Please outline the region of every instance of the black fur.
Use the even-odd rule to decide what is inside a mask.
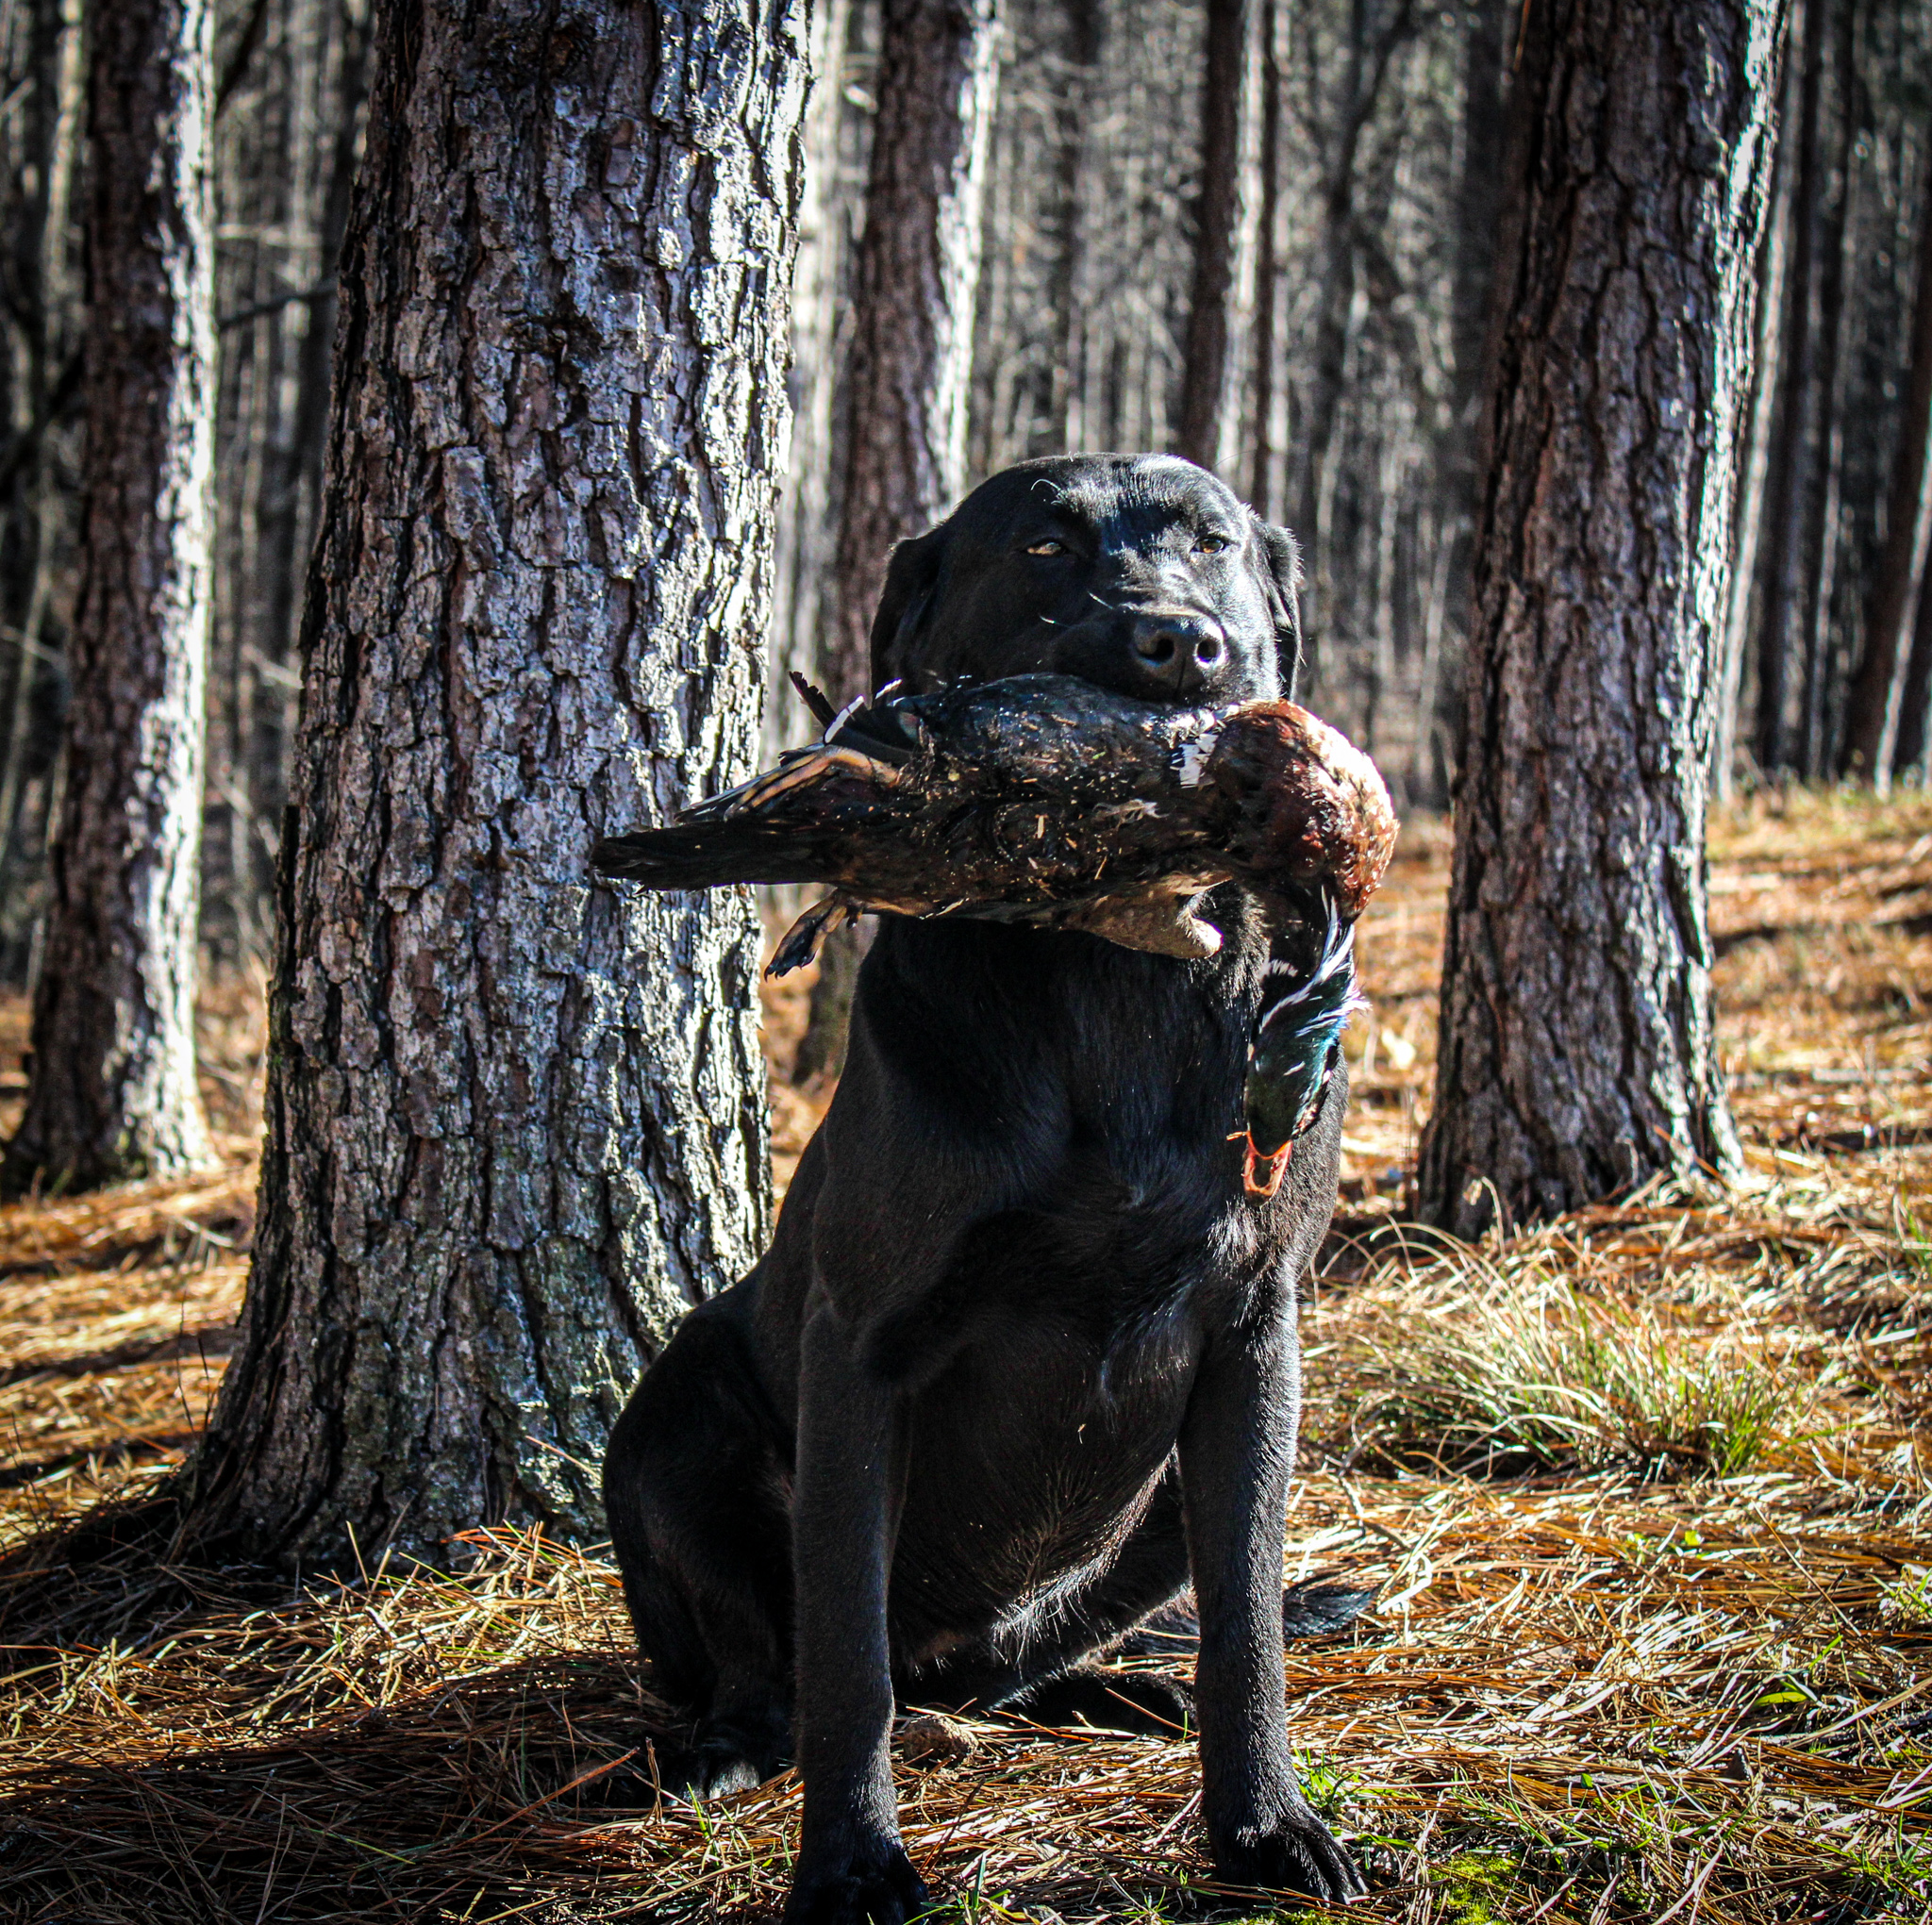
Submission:
[[[1027,1717],[1154,1731],[1199,1723],[1207,1829],[1224,1877],[1332,1900],[1361,1890],[1353,1865],[1308,1807],[1287,1757],[1280,1562],[1300,1392],[1294,1293],[1333,1212],[1345,1078],[1337,1079],[1273,1200],[1244,1196],[1238,1146],[1244,1067],[1270,943],[1248,905],[1232,900],[1211,916],[1230,940],[1203,963],[1142,955],[1086,936],[887,918],[859,974],[847,1065],[831,1109],[800,1163],[770,1252],[745,1280],[692,1312],[641,1384],[611,1438],[604,1487],[631,1612],[658,1691],[692,1717],[688,1744],[660,1767],[667,1783],[708,1793],[755,1783],[795,1755],[806,1780],[805,1823],[787,1920],[889,1925],[919,1910],[924,1890],[899,1842],[887,1755],[893,1703],[1023,1710]],[[1030,463],[988,481],[944,524],[895,551],[873,635],[881,679],[1060,671],[1136,692],[1235,703],[1290,693],[1298,654],[1294,547],[1202,471],[1169,457],[1092,456]],[[1199,1640],[1194,1697],[1160,1676],[1100,1673],[1085,1663],[1176,1599],[1191,1579],[1198,1618],[1169,1632]],[[1362,1599],[1291,1594],[1295,1630],[1340,1628]]]

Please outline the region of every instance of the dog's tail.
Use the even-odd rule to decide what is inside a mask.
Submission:
[[[1376,1600],[1380,1586],[1359,1587],[1310,1579],[1285,1587],[1283,1597],[1284,1636],[1297,1638],[1329,1635],[1345,1630]]]
[[[1282,1603],[1284,1635],[1292,1639],[1331,1635],[1346,1630],[1376,1599],[1378,1586],[1360,1587],[1310,1578],[1284,1587]],[[1198,1610],[1190,1591],[1144,1621],[1117,1647],[1117,1656],[1172,1657],[1191,1655],[1199,1644]]]

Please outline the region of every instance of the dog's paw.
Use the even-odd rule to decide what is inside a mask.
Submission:
[[[1177,1738],[1192,1727],[1195,1713],[1192,1694],[1183,1683],[1163,1673],[1080,1667],[1036,1685],[999,1708],[1041,1724],[1062,1726],[1083,1724],[1100,1730]]]
[[[658,1773],[663,1789],[688,1801],[715,1799],[755,1787],[782,1769],[785,1760],[769,1732],[750,1733],[733,1724],[720,1723],[701,1725],[688,1744],[659,1751]]]
[[[791,1893],[784,1915],[784,1925],[902,1925],[927,1910],[930,1895],[904,1851],[894,1845],[874,1864],[846,1867],[835,1872],[815,1873],[808,1867],[802,1867]]]
[[[1243,1828],[1213,1835],[1213,1854],[1217,1869],[1233,1884],[1333,1903],[1351,1901],[1366,1893],[1366,1884],[1346,1850],[1336,1840],[1313,1811],[1303,1804],[1264,1830]]]

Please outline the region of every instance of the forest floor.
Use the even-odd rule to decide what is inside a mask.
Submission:
[[[1348,1916],[1440,1925],[1932,1920],[1932,801],[1796,795],[1726,817],[1712,840],[1722,1041],[1749,1174],[1734,1190],[1648,1195],[1474,1249],[1444,1248],[1401,1224],[1402,1198],[1429,1090],[1446,835],[1412,828],[1359,941],[1373,1013],[1357,1024],[1343,1207],[1305,1319],[1311,1379],[1287,1570],[1343,1572],[1382,1591],[1351,1635],[1290,1650],[1290,1691],[1310,1790],[1368,1867],[1374,1891]],[[525,1534],[476,1533],[458,1576],[383,1563],[358,1581],[262,1589],[258,1576],[129,1570],[87,1592],[89,1634],[17,1650],[0,1690],[0,1917],[68,1925],[284,1920],[717,1919],[774,1916],[799,1809],[793,1776],[705,1809],[625,1803],[644,1707],[608,1562]],[[164,1480],[196,1433],[225,1363],[246,1269],[260,1045],[258,986],[232,985],[206,1007],[207,1087],[229,1160],[209,1177],[0,1210],[0,1548]],[[1215,1889],[1197,1829],[1197,1769],[1187,1743],[928,1720],[901,1727],[897,1778],[908,1847],[953,1917],[1067,1921],[1319,1917]],[[25,1010],[0,1004],[0,1132],[17,1116]],[[825,1096],[779,1088],[775,1143],[782,1180]],[[796,998],[769,1007],[774,1050],[797,1025]]]

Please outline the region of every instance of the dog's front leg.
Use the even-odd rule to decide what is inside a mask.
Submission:
[[[1189,1553],[1199,1609],[1200,1639],[1196,1681],[1205,1814],[1215,1862],[1223,1874],[1241,1884],[1333,1901],[1356,1898],[1366,1888],[1353,1863],[1310,1807],[1288,1756],[1281,1600],[1286,1506],[1299,1413],[1299,1360],[1292,1323],[1255,1332],[1224,1334],[1206,1359],[1191,1394],[1180,1441],[1180,1466]]]
[[[797,1751],[806,1788],[801,1844],[785,1925],[898,1925],[924,1905],[926,1894],[901,1844],[890,1769],[890,1728],[893,1706],[887,1620],[888,1582],[904,1472],[897,1397],[857,1355],[856,1336],[821,1295],[807,1318],[801,1343],[798,1445],[793,1510],[797,1631]]]

